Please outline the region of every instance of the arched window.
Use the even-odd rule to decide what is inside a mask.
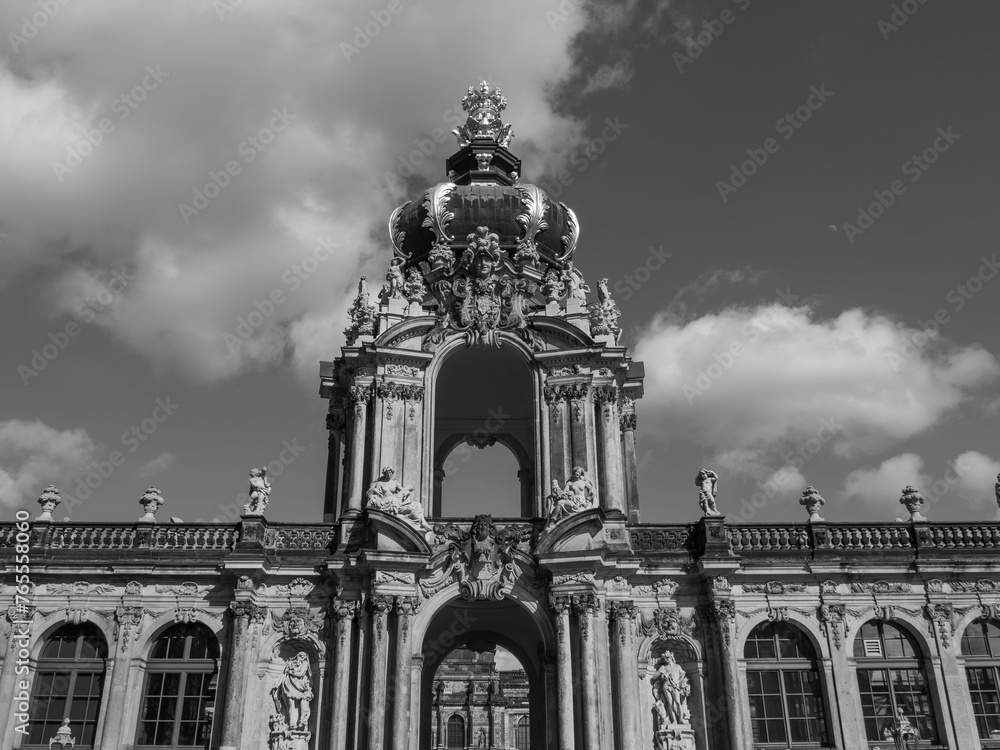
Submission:
[[[514,747],[518,750],[530,750],[530,722],[528,716],[524,715],[516,720],[514,731]]]
[[[104,637],[95,625],[84,623],[77,625],[69,624],[61,627],[45,641],[39,655],[33,687],[27,744],[47,746],[65,718],[70,718],[70,728],[78,749],[93,747],[99,714],[108,649]]]
[[[747,663],[747,678],[753,741],[760,744],[779,743],[783,746],[828,746],[826,721],[818,666],[814,648],[802,630],[784,623],[762,623],[753,629],[746,642],[744,656]]]
[[[923,742],[937,742],[938,733],[923,660],[918,645],[912,635],[897,624],[872,620],[863,625],[854,645],[859,687],[866,733],[868,741],[884,741],[886,729],[894,725],[894,718],[899,710],[915,726]]]
[[[462,748],[466,748],[465,733],[465,721],[460,715],[456,714],[450,717],[447,723],[446,738],[445,747],[449,749]]]
[[[140,710],[137,747],[177,748],[208,747],[211,735],[217,678],[219,647],[214,635],[203,623],[173,625],[158,637],[151,649]]]
[[[1000,732],[1000,625],[995,621],[980,619],[969,624],[961,638],[961,653],[965,657],[966,671],[977,728],[980,739],[991,739],[991,732]]]

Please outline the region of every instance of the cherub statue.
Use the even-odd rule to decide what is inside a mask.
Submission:
[[[718,475],[713,471],[703,468],[698,473],[696,477],[696,486],[700,488],[699,497],[699,504],[705,516],[720,516],[723,514],[718,511],[715,500],[717,496]]]
[[[267,479],[267,468],[251,468],[249,476],[249,502],[243,506],[245,515],[262,516],[268,505],[271,486]]]
[[[286,663],[282,679],[270,692],[277,713],[284,721],[288,728],[295,730],[306,730],[311,713],[310,701],[313,699],[311,667],[308,656],[305,652],[300,651]]]
[[[395,472],[392,466],[384,466],[381,472],[380,478],[371,484],[366,494],[367,505],[373,509],[392,514],[402,518],[426,533],[433,531],[432,527],[428,524],[424,516],[422,505],[412,496],[413,486],[404,487],[395,478]]]
[[[564,488],[560,489],[556,480],[552,480],[552,494],[547,498],[548,504],[546,529],[569,515],[596,506],[597,502],[597,492],[595,486],[587,477],[583,467],[575,466],[572,470],[571,478],[567,482]]]

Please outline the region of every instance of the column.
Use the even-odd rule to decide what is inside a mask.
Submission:
[[[572,608],[577,617],[581,641],[580,657],[582,704],[581,708],[582,714],[584,750],[601,750],[599,730],[597,670],[596,636],[594,622],[599,603],[594,594],[572,596]]]
[[[248,602],[231,602],[230,609],[232,616],[232,633],[225,699],[221,750],[240,748],[246,698],[245,694],[249,652],[247,641],[251,622],[262,622],[267,609]]]
[[[347,750],[347,735],[350,692],[350,670],[354,620],[357,610],[357,602],[351,601],[335,600],[333,604],[333,612],[336,622],[336,638],[334,646],[333,697],[334,710],[332,719],[331,750]]]
[[[140,625],[143,611],[139,606],[123,606],[116,609],[115,618],[117,629],[117,646],[111,673],[109,698],[105,712],[104,730],[102,734],[101,747],[116,750],[120,744],[120,737],[126,704],[131,655],[128,650]]]
[[[745,743],[740,718],[740,697],[737,673],[737,664],[732,645],[732,631],[735,620],[735,604],[730,600],[716,600],[710,606],[713,619],[717,626],[718,634],[720,640],[724,696],[731,750],[743,750]]]
[[[363,486],[368,402],[371,397],[371,390],[369,386],[352,386],[349,391],[352,404],[350,419],[351,424],[350,435],[350,441],[347,454],[348,464],[346,468],[349,488],[347,500],[348,512],[360,512],[363,506],[364,490]]]
[[[600,469],[599,485],[600,489],[600,505],[607,510],[617,510],[625,513],[627,500],[625,495],[617,403],[618,389],[612,386],[601,386],[595,389],[595,416],[598,436],[597,445]]]
[[[618,734],[618,748],[637,748],[639,744],[639,699],[635,645],[635,624],[636,608],[634,602],[614,601],[609,603],[609,612],[611,620],[611,644],[613,677],[615,688],[613,692],[613,704]]]
[[[367,746],[368,750],[383,750],[386,704],[388,644],[388,614],[393,606],[393,596],[374,594],[369,601],[371,611],[372,631],[370,652],[371,656],[370,664],[371,672],[368,707],[368,729]]]
[[[572,661],[570,637],[570,624],[569,620],[570,600],[569,596],[550,596],[550,605],[556,614],[556,626],[558,642],[557,653],[558,718],[559,750],[574,750],[575,735],[574,722]]]
[[[9,630],[9,638],[4,642],[0,642],[0,648],[6,648],[6,653],[0,673],[0,716],[0,739],[8,746],[13,746],[15,720],[13,715],[16,711],[15,704],[23,702],[30,705],[30,686],[27,697],[21,695],[17,684],[23,680],[31,682],[30,675],[16,675],[17,663],[19,658],[29,659],[31,635],[34,631],[32,625],[35,609],[30,604],[23,614],[17,612],[16,608],[12,607],[7,614]]]
[[[344,417],[342,413],[335,413],[331,411],[327,416],[328,442],[328,458],[326,475],[323,523],[334,523],[337,518],[337,500],[338,488],[340,483],[342,430],[344,426]]]
[[[424,658],[421,654],[416,654],[411,657],[410,685],[417,688],[410,690],[410,715],[414,730],[410,735],[409,742],[403,747],[411,750],[417,750],[419,743],[419,732],[422,731],[421,727],[422,715],[421,717],[422,678]]]
[[[627,514],[629,523],[639,523],[639,510],[635,435],[637,425],[637,418],[634,411],[628,411],[631,407],[631,399],[627,399],[623,408],[623,412],[619,418],[619,424],[622,434],[623,466]]]
[[[588,434],[589,386],[585,383],[574,383],[568,400],[569,412],[568,416],[572,443],[572,466],[581,466],[586,470],[591,480],[597,480],[594,464],[588,460],[591,447]]]
[[[419,599],[415,597],[398,596],[394,598],[397,617],[395,685],[395,703],[393,713],[393,735],[392,750],[407,750],[411,726],[411,682],[413,666],[409,641],[409,632],[413,615],[419,607]]]

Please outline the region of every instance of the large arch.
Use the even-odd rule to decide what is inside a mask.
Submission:
[[[425,497],[431,497],[429,515],[441,517],[441,484],[445,479],[443,465],[452,449],[463,442],[475,447],[500,442],[512,451],[518,463],[520,517],[534,517],[537,501],[540,434],[537,414],[540,385],[531,350],[513,335],[500,335],[501,347],[478,346],[468,347],[459,336],[442,345],[427,369],[424,420],[425,434],[431,435],[430,450],[425,451]]]
[[[538,602],[515,588],[514,597],[496,601],[465,601],[457,597],[457,586],[450,586],[433,598],[414,624],[415,645],[419,643],[423,660],[420,684],[415,704],[419,738],[417,746],[420,750],[429,750],[430,746],[434,679],[441,661],[456,648],[482,650],[491,646],[501,646],[511,652],[520,662],[528,678],[531,747],[549,747],[554,736],[554,684],[546,669],[546,655],[553,653],[553,632]]]

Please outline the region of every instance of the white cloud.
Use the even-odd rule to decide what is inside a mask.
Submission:
[[[581,92],[581,96],[612,88],[620,88],[624,86],[631,80],[635,73],[634,68],[630,60],[626,58],[612,64],[604,64],[591,75]]]
[[[50,427],[39,421],[29,422],[15,419],[0,422],[0,505],[11,507],[24,506],[31,503],[46,485],[68,479],[77,474],[94,459],[97,448],[84,429],[60,430]]]
[[[175,460],[175,456],[172,452],[166,451],[155,458],[145,463],[136,469],[136,476],[145,479],[151,478],[165,471],[171,467]]]
[[[367,7],[307,0],[292,6],[243,3],[221,18],[205,0],[138,5],[120,0],[86,8],[67,5],[16,55],[0,51],[0,162],[6,178],[0,186],[0,232],[6,233],[0,277],[10,283],[31,264],[42,267],[47,283],[38,296],[52,301],[53,313],[81,316],[80,305],[97,293],[113,269],[127,268],[136,278],[92,321],[158,367],[207,383],[253,369],[290,361],[311,384],[315,374],[314,352],[329,354],[341,345],[345,316],[359,272],[378,279],[390,256],[383,226],[399,195],[387,179],[414,150],[431,145],[407,191],[409,198],[444,176],[444,159],[458,147],[450,135],[440,144],[431,135],[455,127],[455,108],[469,86],[486,77],[501,87],[511,103],[505,115],[517,134],[513,147],[529,180],[559,166],[581,143],[584,124],[554,111],[549,101],[554,87],[575,75],[573,40],[591,21],[588,13],[572,13],[554,27],[545,21],[547,5],[535,2],[436,4],[409,3],[354,55],[347,47],[372,17]],[[224,337],[275,289],[286,293],[286,301],[238,346],[227,346]],[[327,235],[338,239],[338,251],[295,290],[282,277]],[[236,161],[240,172],[219,180],[229,183],[187,224],[177,208],[224,171],[228,161]],[[134,108],[122,107],[121,95],[149,80],[148,67],[166,74]],[[0,4],[0,28],[18,28],[34,2]],[[245,139],[273,123],[283,127],[248,161]],[[479,28],[502,28],[514,22],[520,30],[502,44],[483,44]],[[89,151],[72,171],[56,176],[53,162],[67,163],[70,148]],[[91,148],[86,139],[106,117],[112,128]],[[443,44],[450,59],[472,62],[460,65],[438,65]],[[287,112],[288,124],[273,120],[275,109]]]
[[[808,307],[792,308],[777,304],[731,308],[684,322],[663,312],[638,337],[634,356],[646,364],[645,396],[639,406],[645,429],[668,443],[674,435],[696,444],[733,472],[760,473],[762,467],[792,463],[785,456],[816,440],[839,458],[851,458],[895,445],[928,430],[961,407],[975,388],[994,382],[1000,375],[1000,362],[979,346],[958,347],[938,338],[920,349],[908,348],[914,332],[883,316],[853,308],[834,318],[821,319]],[[908,352],[909,359],[901,365],[890,361],[889,353]]]
[[[876,468],[855,470],[846,477],[844,488],[844,497],[849,500],[857,500],[874,508],[883,509],[885,514],[908,518],[906,510],[898,502],[904,488],[911,485],[920,489],[932,481],[928,475],[923,473],[924,461],[920,456],[912,453],[905,453],[885,460]]]
[[[1000,478],[1000,460],[993,459],[979,452],[970,450],[964,452],[957,457],[954,463],[958,470],[957,490],[960,497],[973,508],[979,509],[993,505],[995,501],[1000,503],[1000,498],[994,497],[995,485]]]

